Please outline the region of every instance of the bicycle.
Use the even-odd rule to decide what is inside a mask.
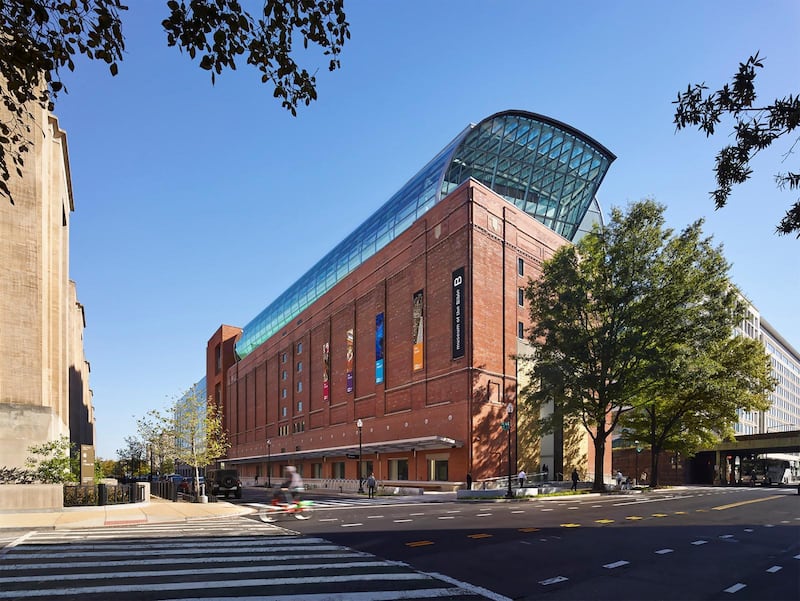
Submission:
[[[259,518],[266,523],[275,523],[277,515],[290,515],[298,520],[307,520],[311,518],[313,513],[313,502],[309,500],[296,499],[288,500],[281,500],[277,495],[272,498],[271,505],[266,506],[263,511],[259,513]]]

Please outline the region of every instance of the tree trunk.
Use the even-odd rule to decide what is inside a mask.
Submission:
[[[595,459],[595,475],[592,490],[594,492],[605,492],[604,473],[604,452],[606,439],[601,437],[599,433],[594,439]]]

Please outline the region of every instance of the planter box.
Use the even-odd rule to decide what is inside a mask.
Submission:
[[[14,512],[27,511],[31,512],[40,511],[63,511],[63,484],[2,484],[0,488],[0,512]]]

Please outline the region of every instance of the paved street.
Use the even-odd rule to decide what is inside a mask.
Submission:
[[[280,528],[242,517],[198,521],[191,523],[113,527],[44,532],[32,531],[6,546],[0,553],[0,599],[47,599],[93,601],[221,599],[225,598],[280,601],[436,599],[475,600],[483,598],[476,589],[469,589],[450,580],[419,573],[401,562],[389,561],[314,537],[295,536]]]
[[[640,495],[584,496],[526,502],[461,503],[320,507],[312,521],[283,524],[297,531],[320,536],[337,543],[409,564],[422,571],[443,573],[513,599],[664,599],[795,600],[800,598],[800,498],[793,489],[690,488],[683,490],[668,490]]]

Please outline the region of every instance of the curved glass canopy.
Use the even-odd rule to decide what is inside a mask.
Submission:
[[[416,220],[471,176],[568,240],[575,241],[602,217],[594,195],[615,156],[601,145],[578,130],[552,119],[524,111],[506,111],[492,116],[465,129],[370,217],[250,322],[246,325],[236,346],[237,357],[243,358],[281,329],[352,271],[402,233]]]

